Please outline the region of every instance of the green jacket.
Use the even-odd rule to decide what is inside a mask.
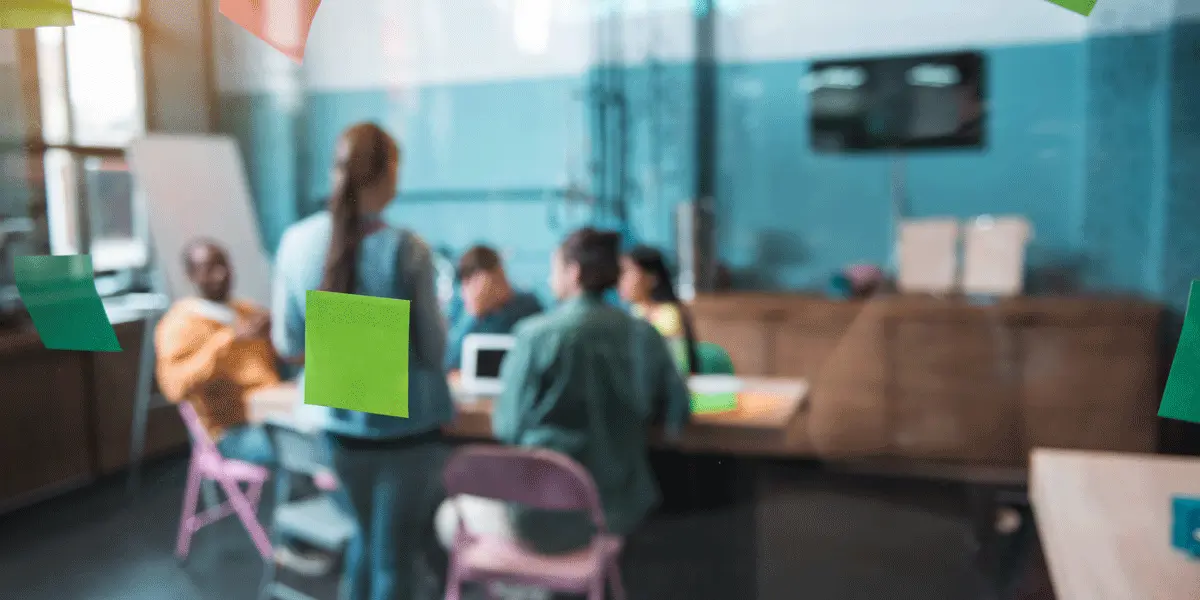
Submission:
[[[607,304],[601,298],[586,296],[569,301],[548,313],[528,318],[515,329],[516,343],[504,361],[502,372],[504,391],[495,404],[493,431],[500,441],[518,446],[547,448],[566,454],[587,468],[596,482],[610,531],[623,535],[633,531],[656,505],[660,496],[648,459],[648,430],[653,423],[663,423],[668,435],[676,435],[689,418],[690,395],[664,339],[649,324]],[[513,506],[513,523],[519,535],[542,552],[566,552],[585,545],[593,534],[589,518],[577,513],[552,513]]]

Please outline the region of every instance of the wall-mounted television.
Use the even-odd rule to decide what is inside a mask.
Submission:
[[[816,152],[844,152],[951,148],[974,149],[985,147],[986,119],[985,59],[976,51],[923,55],[822,61],[814,62],[804,81],[810,100],[810,140]]]

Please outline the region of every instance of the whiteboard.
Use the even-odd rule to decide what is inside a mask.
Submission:
[[[265,252],[240,153],[235,141],[227,136],[175,135],[150,135],[132,143],[126,157],[146,204],[159,278],[167,288],[160,291],[176,299],[194,294],[182,263],[181,253],[188,242],[199,237],[211,238],[224,246],[229,253],[233,274],[233,297],[255,302],[264,307],[270,306],[270,262]]]

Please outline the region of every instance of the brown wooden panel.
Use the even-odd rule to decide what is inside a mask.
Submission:
[[[723,320],[695,319],[698,339],[719,345],[730,354],[735,370],[739,375],[756,376],[769,376],[775,374],[770,354],[772,326],[769,322],[745,320]]]
[[[1024,357],[1022,401],[1029,445],[1063,448],[1098,449],[1149,452],[1154,450],[1157,435],[1158,359],[1156,332],[1141,326],[1112,325],[1085,327],[1039,327],[1020,330]]]
[[[779,376],[815,378],[843,341],[860,312],[863,303],[831,302],[817,302],[799,303],[783,313],[785,320],[776,326],[772,346],[775,374]]]
[[[834,325],[827,326],[790,323],[784,323],[779,325],[773,338],[773,347],[775,374],[779,376],[813,378],[817,376],[843,338],[847,328]]]
[[[46,350],[34,335],[31,339],[23,336],[22,343],[7,344],[0,358],[0,380],[5,384],[4,399],[0,404],[0,503],[74,482],[81,482],[92,476],[85,380],[85,365],[89,355],[77,352]]]
[[[94,355],[95,387],[98,408],[96,425],[100,470],[109,473],[122,469],[129,465],[131,433],[144,320],[116,325],[116,331],[123,351],[115,353],[98,353]],[[147,427],[145,457],[151,457],[180,449],[188,443],[187,434],[175,408],[168,406],[153,408],[147,418]]]
[[[886,334],[889,371],[888,411],[893,445],[899,454],[911,457],[1005,463],[1021,461],[1021,425],[1016,400],[1019,394],[1017,377],[1015,345],[1005,329],[990,327],[985,320],[977,325],[905,319],[889,323]]]

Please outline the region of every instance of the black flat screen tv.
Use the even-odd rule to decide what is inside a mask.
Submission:
[[[804,83],[810,98],[810,140],[816,152],[847,152],[958,148],[963,149],[983,149],[986,137],[985,59],[976,51],[895,57],[819,61],[812,64]]]

